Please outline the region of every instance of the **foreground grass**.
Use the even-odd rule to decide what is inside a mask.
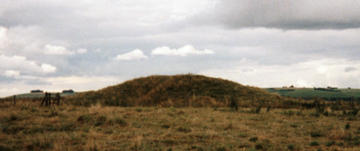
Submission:
[[[261,109],[258,114],[251,108],[241,108],[237,111],[232,111],[227,108],[160,108],[152,107],[148,108],[136,107],[125,108],[121,107],[103,107],[99,105],[87,107],[77,107],[70,105],[66,105],[58,107],[38,107],[40,103],[22,102],[14,106],[4,103],[0,104],[0,150],[171,150],[301,150],[360,150],[360,128],[359,115],[348,115],[340,111],[329,111],[327,116],[318,114],[313,110],[285,109]]]

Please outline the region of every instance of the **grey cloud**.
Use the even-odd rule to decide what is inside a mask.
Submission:
[[[335,0],[319,0],[315,1],[311,0],[298,0],[294,1],[286,0],[274,0],[270,1],[258,0],[224,0],[219,2],[212,10],[199,14],[192,19],[193,23],[200,24],[219,25],[234,29],[252,27],[260,27],[284,29],[335,29],[360,28],[360,1],[354,0],[341,1]]]
[[[348,67],[343,70],[346,72],[356,71],[357,69],[354,67]]]
[[[25,84],[30,85],[51,85],[51,83],[37,79],[33,79],[31,80],[26,80]]]
[[[31,1],[23,0],[0,0],[0,32],[0,63],[5,55],[13,63],[13,56],[22,56],[26,58],[27,63],[33,62],[38,66],[3,67],[0,71],[0,87],[6,87],[3,83],[17,83],[16,88],[20,87],[24,90],[35,85],[46,84],[42,86],[57,88],[60,84],[50,81],[52,85],[43,81],[61,76],[58,81],[66,81],[68,77],[75,76],[80,78],[87,77],[123,77],[127,79],[155,74],[169,74],[200,73],[205,70],[218,69],[227,69],[242,65],[241,59],[245,58],[271,67],[277,65],[288,65],[325,58],[338,58],[358,60],[360,54],[359,50],[360,28],[357,28],[360,16],[358,10],[359,2],[352,0],[346,1],[330,0],[308,1],[302,0],[296,1],[275,0],[269,1],[251,0],[240,0],[236,1],[224,0],[216,0],[152,1],[137,0],[131,1],[101,0],[83,1],[67,1],[55,0],[51,1],[35,0]],[[185,57],[172,57],[161,55],[151,55],[153,50],[164,45],[176,50],[186,45],[190,45],[201,51],[208,49],[216,53],[212,55],[189,55]],[[116,61],[112,59],[116,56],[130,52],[139,48],[148,58],[135,61]],[[7,70],[13,70],[20,71],[20,75],[35,76],[40,79],[32,82],[28,79],[17,79],[1,76]],[[69,51],[73,55],[55,55],[43,53],[46,45],[64,47],[62,53]],[[38,74],[32,70],[41,70],[41,64],[49,64],[56,67],[56,73]],[[344,73],[354,75],[358,71],[344,72],[354,70],[346,67],[353,67],[360,68],[349,63],[336,69]],[[263,67],[254,65],[254,68],[240,68],[241,72],[250,74]],[[79,86],[68,81],[68,88]],[[98,88],[85,85],[83,90]],[[249,84],[259,86],[256,82],[248,80]],[[197,6],[200,1],[210,5]],[[327,30],[304,30],[302,29],[321,29]],[[331,30],[336,29],[353,28],[357,29]],[[16,93],[6,89],[6,93]],[[263,28],[247,28],[249,27],[265,27]],[[229,28],[240,30],[227,30]]]

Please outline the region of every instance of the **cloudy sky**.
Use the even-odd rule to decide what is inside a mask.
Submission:
[[[331,86],[360,88],[360,7],[360,0],[296,0],[274,0],[270,1],[256,0],[159,0],[155,1],[139,0],[28,0],[0,0],[0,97],[21,93],[26,93],[33,89],[41,89],[45,91],[59,91],[72,88],[76,91],[95,90],[120,83],[134,78],[152,75],[197,74],[228,79],[246,85],[261,87],[279,87],[289,85],[304,87],[320,87]]]

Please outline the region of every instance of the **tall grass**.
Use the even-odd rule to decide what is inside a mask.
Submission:
[[[207,107],[199,108],[189,107],[185,108],[137,107],[111,107],[98,104],[87,107],[68,104],[62,104],[61,106],[39,107],[39,102],[25,101],[21,101],[15,106],[9,102],[0,102],[0,149],[5,150],[170,150],[291,150],[315,150],[320,148],[324,150],[360,150],[360,126],[359,117],[355,110],[348,109],[344,115],[342,110],[331,110],[329,106],[324,109],[330,111],[328,116],[320,114],[316,117],[316,108],[289,109],[275,108],[271,107],[269,111],[263,109],[253,112],[257,106],[251,107],[239,107],[238,111],[231,110],[227,107],[214,109]]]

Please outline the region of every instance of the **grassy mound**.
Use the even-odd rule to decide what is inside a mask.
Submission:
[[[211,106],[227,106],[230,102],[230,98],[234,98],[239,101],[268,100],[277,96],[259,88],[246,86],[230,81],[218,78],[213,78],[200,75],[187,74],[185,75],[163,76],[157,75],[139,78],[124,82],[124,83],[102,89],[98,91],[91,91],[79,94],[72,97],[68,98],[69,101],[77,105],[83,105],[88,106],[92,104],[101,103],[102,105],[113,106],[159,106],[166,107],[170,106],[181,107],[185,107],[190,106],[194,107]]]

